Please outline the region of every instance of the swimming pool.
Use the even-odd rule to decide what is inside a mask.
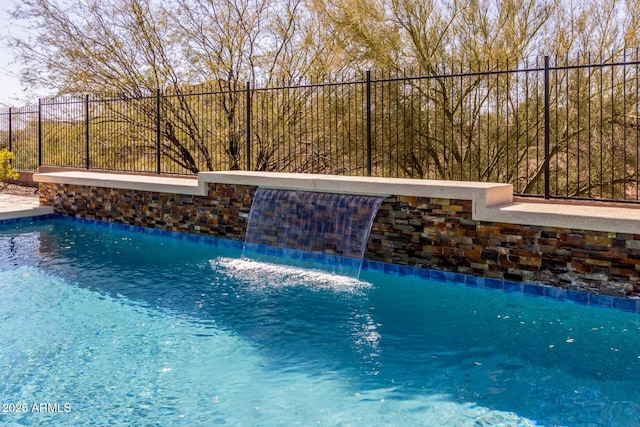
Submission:
[[[0,224],[0,405],[0,423],[23,425],[347,425],[507,426],[554,425],[631,426],[640,423],[640,317],[636,314],[414,277],[391,274],[365,266],[359,280],[241,259],[241,244],[196,238],[181,239],[56,218],[34,223]]]

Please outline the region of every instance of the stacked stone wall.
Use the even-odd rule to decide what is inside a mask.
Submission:
[[[628,296],[640,293],[640,235],[590,231],[494,222],[473,221],[471,201],[446,199],[393,196],[384,200],[371,231],[365,257],[377,261],[529,283],[539,283],[564,288],[617,296]]]
[[[40,205],[53,206],[55,213],[81,218],[120,223],[169,231],[191,233],[240,240],[244,239],[252,200],[256,187],[236,185],[209,184],[209,195],[199,196],[175,194],[63,184],[40,183]]]
[[[558,287],[616,296],[630,296],[640,293],[640,235],[479,221],[472,220],[472,202],[468,200],[398,196],[391,196],[384,199],[373,225],[365,253],[365,259],[528,283],[539,283]],[[208,196],[195,196],[62,184],[40,183],[40,204],[53,206],[56,213],[82,218],[239,240],[244,240],[252,199],[257,187],[231,184],[209,184]]]

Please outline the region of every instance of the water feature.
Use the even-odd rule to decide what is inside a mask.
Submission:
[[[245,241],[245,255],[251,258],[283,254],[284,248],[288,259],[300,259],[314,253],[336,256],[330,267],[337,273],[358,276],[371,226],[382,201],[382,197],[359,195],[336,194],[259,188],[254,196]]]

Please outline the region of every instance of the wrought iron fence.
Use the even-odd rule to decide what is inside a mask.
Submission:
[[[16,169],[21,170],[32,171],[37,169],[39,163],[38,156],[38,108],[28,107],[0,109],[0,149],[6,148],[13,152],[15,156],[13,165]]]
[[[587,55],[574,59],[548,56],[524,60],[491,70],[473,71],[446,67],[416,76],[368,72],[364,75],[341,82],[253,87],[249,84],[230,90],[212,90],[204,86],[170,92],[158,91],[145,97],[98,99],[88,96],[39,100],[38,107],[0,110],[0,147],[14,150],[17,169],[34,170],[40,165],[171,174],[193,174],[199,171],[236,169],[474,181],[507,182],[513,184],[516,194],[639,202],[640,134],[640,65],[638,50],[625,52],[620,58]]]

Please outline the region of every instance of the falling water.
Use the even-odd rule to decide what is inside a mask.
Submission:
[[[358,276],[371,226],[382,200],[382,197],[282,190],[259,188],[255,194],[251,209],[245,242],[245,256],[250,257],[276,255],[284,255],[290,259],[311,261],[317,258],[314,254],[323,254],[322,258],[331,261],[329,265],[334,266],[333,272]]]

